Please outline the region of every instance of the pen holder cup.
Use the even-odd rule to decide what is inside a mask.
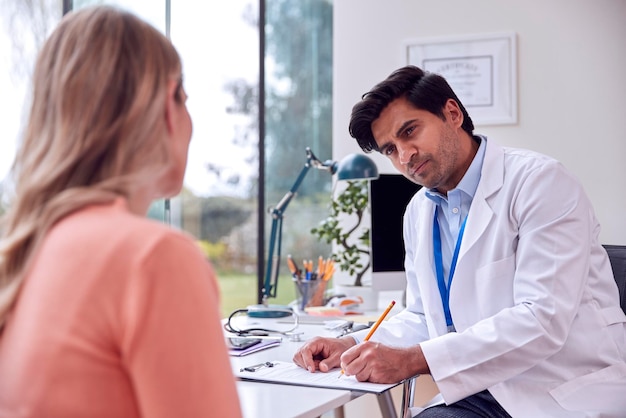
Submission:
[[[327,282],[324,280],[293,280],[296,287],[298,304],[300,310],[304,311],[306,307],[315,306],[323,306],[325,302],[324,297]]]

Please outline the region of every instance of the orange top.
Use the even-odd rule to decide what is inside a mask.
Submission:
[[[123,199],[112,204],[91,206],[66,217],[53,227],[44,241],[25,282],[15,308],[0,339],[0,417],[169,417],[241,417],[241,411],[220,321],[218,288],[214,272],[192,240],[170,227],[130,214]]]

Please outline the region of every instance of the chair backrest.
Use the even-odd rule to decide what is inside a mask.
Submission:
[[[621,307],[626,314],[626,246],[618,245],[604,245],[609,257],[610,262],[613,270],[615,280],[619,288],[620,302]]]

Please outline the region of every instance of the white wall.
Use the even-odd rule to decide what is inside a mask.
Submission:
[[[474,132],[484,134],[503,145],[528,148],[550,155],[560,160],[580,179],[595,206],[596,213],[602,225],[601,242],[609,244],[626,244],[626,186],[626,136],[623,131],[626,118],[626,0],[526,0],[512,1],[490,0],[455,0],[433,1],[406,0],[334,0],[334,80],[333,155],[336,160],[351,152],[361,152],[355,140],[350,137],[347,129],[351,107],[360,99],[361,95],[396,69],[404,65],[403,42],[408,39],[514,31],[517,35],[518,123],[514,125],[480,126]],[[382,156],[373,154],[382,172],[394,173],[393,167]]]

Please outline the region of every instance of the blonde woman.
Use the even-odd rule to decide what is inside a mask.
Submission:
[[[47,41],[39,55],[34,74],[33,102],[26,130],[12,169],[16,194],[1,226],[0,250],[0,417],[240,417],[241,411],[219,320],[218,289],[214,272],[189,237],[166,226],[144,218],[152,199],[176,195],[182,186],[192,126],[183,89],[179,56],[168,40],[149,25],[130,14],[114,8],[96,7],[68,14]]]

